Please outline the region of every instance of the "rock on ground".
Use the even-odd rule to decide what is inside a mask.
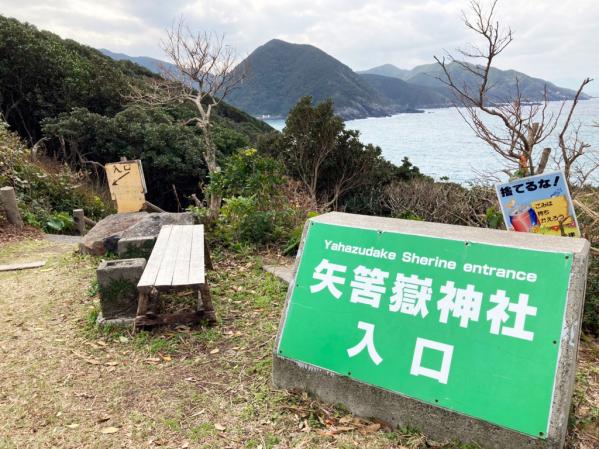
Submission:
[[[161,227],[168,224],[184,225],[185,224],[194,224],[193,216],[189,213],[157,213],[136,212],[132,213],[113,214],[99,221],[83,238],[79,246],[80,252],[92,255],[103,255],[109,252],[117,252],[118,246],[118,242],[121,238],[125,238],[145,236],[157,236]]]

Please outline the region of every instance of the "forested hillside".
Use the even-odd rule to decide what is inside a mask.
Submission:
[[[150,107],[130,102],[128,98],[132,85],[143,85],[147,79],[157,75],[129,61],[115,61],[94,49],[10,18],[0,16],[0,112],[10,127],[32,144],[44,138],[43,144],[51,156],[55,156],[76,169],[97,171],[98,165],[117,160],[122,156],[142,159],[148,184],[150,201],[163,205],[173,202],[173,183],[182,197],[198,191],[198,185],[206,179],[205,164],[201,155],[203,142],[196,127],[183,125],[195,112],[186,105]],[[217,147],[222,157],[257,140],[258,135],[271,129],[268,125],[222,102],[216,110],[213,127]]]
[[[451,98],[445,90],[425,87],[414,85],[397,78],[386,76],[370,74],[362,74],[361,77],[370,85],[378,91],[381,92],[396,105],[399,112],[411,112],[415,109],[422,108],[428,108],[447,107],[452,106]]]
[[[259,47],[250,54],[243,64],[249,66],[249,75],[240,88],[233,92],[229,99],[232,104],[254,115],[286,116],[290,109],[304,96],[310,96],[317,102],[331,98],[335,105],[335,112],[347,119],[371,116],[384,116],[393,112],[392,104],[348,67],[314,46],[294,44],[275,39]]]

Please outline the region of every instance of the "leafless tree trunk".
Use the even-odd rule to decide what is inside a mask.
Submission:
[[[181,19],[168,30],[166,38],[162,44],[162,48],[175,68],[171,69],[163,67],[161,71],[162,78],[153,78],[149,80],[149,86],[132,86],[131,100],[152,105],[186,102],[193,104],[198,115],[186,121],[183,125],[193,125],[201,130],[204,143],[203,154],[210,176],[220,171],[217,159],[217,151],[212,134],[212,114],[215,108],[246,76],[246,66],[235,66],[235,55],[231,47],[224,44],[224,36],[206,32],[193,32]],[[210,219],[215,219],[218,214],[222,198],[212,193],[208,199]]]
[[[488,11],[483,10],[480,0],[472,0],[470,4],[471,16],[464,15],[464,24],[482,40],[482,45],[472,45],[465,49],[459,49],[460,60],[449,54],[442,58],[435,57],[443,72],[439,79],[453,92],[459,112],[478,137],[488,144],[497,153],[509,163],[505,171],[511,176],[525,176],[543,173],[553,150],[547,146],[541,151],[535,151],[558,127],[560,118],[565,107],[565,101],[556,114],[548,111],[549,100],[546,86],[541,104],[528,102],[521,92],[518,80],[516,80],[516,92],[513,98],[505,99],[493,98],[490,92],[493,86],[489,79],[495,59],[514,41],[511,29],[504,30],[494,16],[498,0],[493,1]],[[559,135],[559,153],[552,156],[557,166],[563,170],[573,195],[599,166],[595,160],[592,164],[579,164],[579,159],[590,146],[580,140],[578,130],[574,134],[573,141],[567,143],[566,138],[572,125],[572,116],[584,89],[592,80],[586,77],[582,82],[569,109],[567,118]],[[476,80],[475,84],[459,81],[455,69]],[[495,117],[502,125],[499,129],[491,126],[484,120],[489,117]]]

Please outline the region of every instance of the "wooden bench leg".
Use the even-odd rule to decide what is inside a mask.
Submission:
[[[134,322],[134,331],[138,330],[138,318],[145,316],[148,310],[149,298],[149,293],[140,291],[138,297],[138,305],[137,309],[136,318]]]
[[[212,263],[210,251],[207,243],[205,239],[204,240],[204,251],[205,265],[208,270],[214,270],[213,263]]]
[[[142,316],[146,314],[148,309],[149,301],[149,293],[145,292],[139,292],[138,301],[137,316]]]
[[[207,283],[199,285],[199,292],[201,299],[203,307],[203,311],[209,323],[212,324],[216,323],[216,316],[213,305],[210,291],[209,287]]]

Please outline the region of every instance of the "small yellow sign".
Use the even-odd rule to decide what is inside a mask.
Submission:
[[[548,234],[561,235],[564,233],[567,235],[574,231],[575,236],[580,236],[575,219],[569,213],[569,204],[566,196],[558,196],[532,202],[530,203],[537,216],[541,233]]]
[[[106,164],[105,168],[109,187],[112,199],[117,202],[117,213],[132,212],[136,212],[142,210],[145,202],[145,193],[147,192],[142,165],[140,160],[135,160],[131,161],[123,161],[115,163]]]

